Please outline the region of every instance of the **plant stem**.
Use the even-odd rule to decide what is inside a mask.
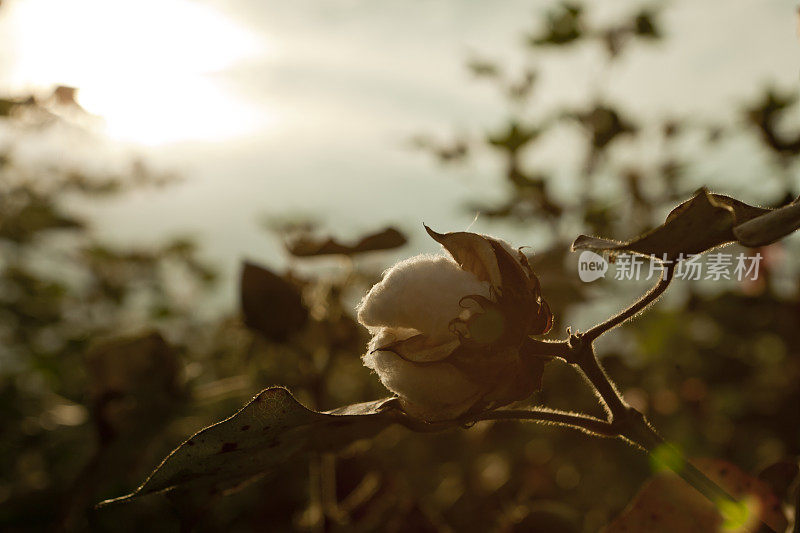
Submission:
[[[611,423],[625,418],[631,408],[627,405],[597,358],[592,343],[585,341],[581,335],[574,335],[569,342],[574,346],[573,354],[566,360],[578,367],[596,390],[602,402],[610,414]]]
[[[608,421],[587,416],[555,411],[538,410],[532,411],[510,410],[482,413],[477,420],[521,419],[562,425],[582,430],[594,435],[622,438],[645,450],[658,462],[673,471],[712,502],[722,513],[739,505],[733,497],[688,461],[676,448],[665,441],[654,429],[643,414],[627,405],[598,359],[593,344],[596,338],[633,317],[662,295],[670,283],[673,273],[672,268],[665,266],[658,283],[629,307],[607,320],[589,329],[586,333],[570,335],[567,341],[550,342],[531,339],[524,344],[522,351],[524,355],[538,357],[558,357],[578,368],[586,377],[597,393],[608,414]]]
[[[585,342],[593,342],[597,337],[630,319],[658,298],[664,292],[671,282],[673,275],[673,267],[664,264],[659,282],[633,304],[616,315],[601,323],[596,325],[588,330],[583,336]]]
[[[568,341],[574,352],[565,359],[579,368],[587,377],[610,412],[610,423],[617,430],[617,435],[644,449],[654,460],[673,471],[712,502],[720,513],[724,515],[737,509],[741,504],[725,490],[689,462],[679,450],[664,440],[655,430],[644,415],[624,402],[616,387],[598,359],[593,346],[594,340],[600,335],[621,324],[635,315],[657,299],[667,288],[672,278],[672,269],[665,266],[660,280],[655,286],[632,305],[610,319],[592,328],[584,334],[572,335]],[[773,531],[763,521],[760,530]]]
[[[539,410],[500,410],[483,412],[470,420],[472,421],[495,420],[522,420],[563,426],[580,430],[595,436],[604,437],[617,437],[618,433],[616,429],[610,422],[586,415],[554,410],[537,409]]]
[[[663,466],[668,468],[677,474],[712,502],[719,507],[720,503],[737,503],[736,499],[709,478],[687,460],[680,451],[661,437],[643,415],[637,411],[632,410],[632,415],[627,420],[621,435],[649,453],[653,459]]]
[[[548,358],[557,357],[565,360],[569,356],[573,353],[573,349],[568,341],[554,341],[534,339],[529,337],[525,339],[521,348],[521,355],[524,357],[543,357]]]

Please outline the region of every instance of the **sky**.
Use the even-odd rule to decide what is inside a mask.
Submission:
[[[466,201],[499,197],[499,161],[486,154],[469,166],[443,170],[428,155],[410,150],[408,139],[419,132],[447,138],[457,132],[482,133],[501,125],[509,110],[491,86],[472,80],[463,64],[473,55],[498,59],[509,65],[535,65],[542,73],[531,114],[557,103],[580,103],[602,86],[607,98],[624,101],[633,114],[716,117],[755,97],[766,84],[795,89],[798,75],[796,0],[671,0],[662,21],[668,37],[664,44],[642,46],[626,54],[610,73],[603,73],[603,51],[587,46],[571,54],[526,55],[521,45],[525,32],[536,26],[536,14],[554,3],[542,0],[283,0],[4,0],[0,13],[0,93],[44,92],[57,83],[79,87],[79,104],[99,118],[91,123],[99,138],[78,150],[75,139],[47,139],[48,149],[35,152],[59,160],[106,153],[111,165],[122,157],[142,157],[154,167],[179,173],[185,179],[167,189],[138,191],[115,202],[81,207],[96,221],[97,235],[112,242],[147,244],[186,234],[200,238],[204,255],[229,274],[245,256],[277,267],[288,264],[277,239],[263,228],[264,218],[305,215],[346,237],[394,223],[410,233],[413,248],[433,251],[422,230],[422,221],[442,230],[461,230],[472,224],[476,214],[463,210]],[[578,160],[568,144],[554,140],[539,153],[537,162],[557,172]],[[740,182],[758,169],[735,157],[725,166],[709,168],[709,174]],[[593,4],[589,16],[601,21],[632,10],[641,3],[619,1]],[[509,238],[519,245],[545,243],[548,236],[534,228],[508,228]],[[496,233],[497,225],[479,218],[471,228]]]

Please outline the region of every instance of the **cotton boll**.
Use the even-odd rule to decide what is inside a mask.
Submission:
[[[454,418],[463,413],[480,398],[482,391],[480,387],[468,379],[466,375],[453,365],[447,362],[420,364],[403,360],[393,353],[379,351],[368,354],[364,358],[365,364],[377,372],[384,386],[401,397],[405,409],[410,415],[432,421]]]
[[[363,358],[365,365],[376,372],[385,386],[399,397],[402,406],[408,414],[429,421],[454,420],[471,411],[495,408],[526,397],[540,386],[543,364],[531,365],[521,357],[520,350],[527,336],[545,334],[552,326],[552,315],[541,297],[538,281],[525,258],[504,241],[468,232],[440,234],[426,227],[432,238],[443,245],[449,256],[420,255],[401,262],[385,272],[382,280],[371,289],[358,306],[358,319],[373,335],[367,353]]]
[[[427,335],[434,341],[441,341],[451,338],[450,324],[463,310],[459,303],[464,296],[476,294],[489,297],[489,284],[480,281],[471,273],[461,269],[452,259],[443,256],[419,255],[401,262],[385,272],[383,279],[370,290],[358,307],[358,320],[367,327],[386,326],[410,328]]]

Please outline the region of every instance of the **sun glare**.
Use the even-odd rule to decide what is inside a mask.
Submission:
[[[247,102],[225,85],[223,72],[240,62],[265,55],[268,49],[262,38],[242,28],[214,9],[191,0],[26,0],[11,3],[5,16],[14,57],[9,80],[12,87],[35,89],[59,84],[79,87],[78,102],[89,112],[103,118],[106,134],[115,139],[151,145],[190,140],[219,140],[245,134],[268,124],[272,117],[262,106]]]

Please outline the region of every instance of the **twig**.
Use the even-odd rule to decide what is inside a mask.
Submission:
[[[578,368],[587,378],[599,395],[599,398],[610,414],[611,423],[624,420],[628,415],[631,409],[625,402],[596,356],[592,342],[585,340],[585,336],[578,334],[570,337],[570,344],[573,348],[573,352],[566,360]]]
[[[526,338],[521,349],[521,353],[525,356],[530,357],[544,357],[548,358],[555,357],[566,360],[573,352],[573,348],[568,341],[557,341],[541,340],[530,338]]]
[[[616,315],[601,323],[591,328],[582,336],[586,342],[593,342],[597,337],[630,319],[656,300],[664,292],[671,282],[673,275],[673,266],[664,264],[659,282],[654,287],[633,304]]]
[[[554,410],[536,409],[538,410],[504,410],[488,411],[473,417],[470,421],[501,420],[521,420],[563,426],[580,430],[595,436],[604,437],[618,437],[617,429],[609,422],[586,415]]]
[[[656,460],[673,471],[712,502],[723,515],[739,507],[740,503],[727,492],[688,461],[676,448],[665,441],[655,430],[644,415],[624,402],[616,387],[598,359],[594,350],[593,343],[597,337],[619,325],[634,316],[657,299],[666,289],[671,281],[673,272],[671,268],[665,266],[659,282],[636,302],[615,316],[593,327],[584,334],[571,335],[569,342],[574,351],[564,359],[580,369],[587,377],[608,409],[610,416],[609,423],[616,429],[617,435],[644,449]],[[761,527],[771,531],[770,527],[762,522]]]

